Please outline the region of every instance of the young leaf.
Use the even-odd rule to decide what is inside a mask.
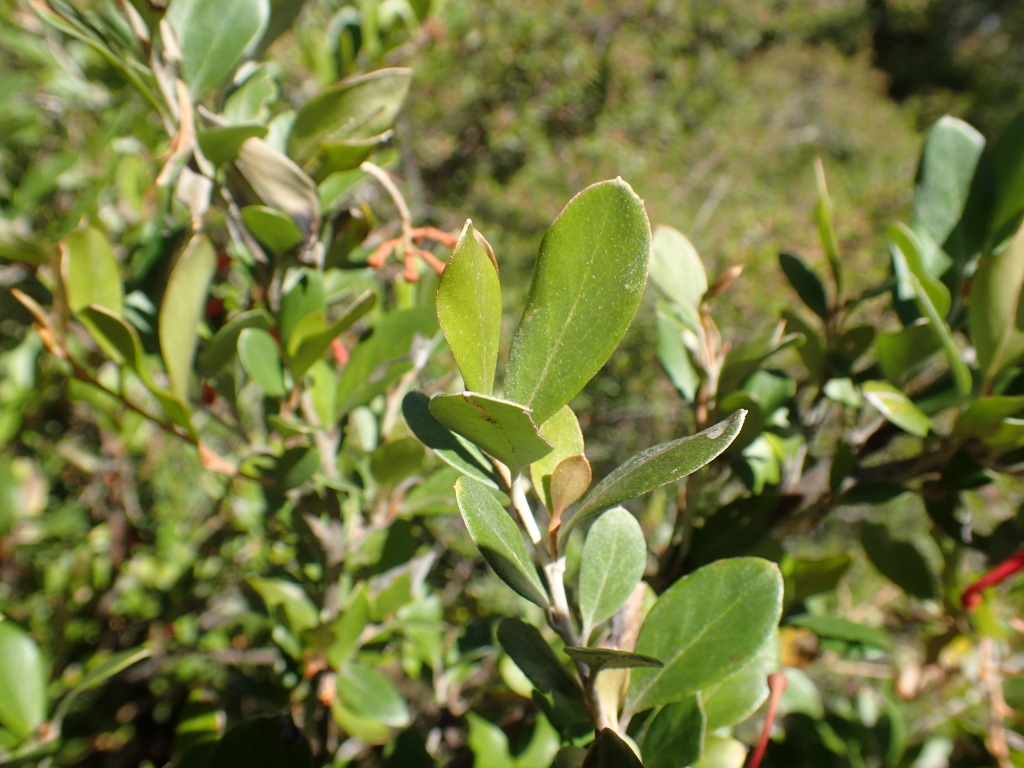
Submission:
[[[779,263],[787,279],[805,305],[823,320],[827,322],[830,314],[824,287],[816,272],[802,260],[796,256],[786,253],[779,253]]]
[[[775,564],[756,558],[740,558],[715,562],[679,580],[661,595],[645,619],[636,643],[636,652],[662,659],[664,669],[633,669],[626,697],[624,716],[683,699],[704,688],[729,676],[732,671],[754,658],[773,637],[781,612],[783,585],[782,576]]]
[[[497,362],[501,319],[501,298],[497,266],[491,247],[468,220],[440,279],[437,289],[436,306],[438,319],[468,390],[488,395],[492,393]]]
[[[932,422],[904,393],[886,382],[878,381],[868,381],[863,384],[863,394],[870,404],[875,408],[889,421],[909,433],[919,437],[925,437],[932,428]]]
[[[983,260],[973,279],[970,293],[969,324],[972,341],[977,353],[978,363],[986,386],[991,384],[1000,373],[1024,357],[1024,226],[1022,226],[1007,247],[997,255]]]
[[[411,79],[411,70],[403,68],[388,68],[346,79],[319,94],[300,109],[291,128],[288,141],[288,153],[303,162],[314,153],[318,142],[326,138],[367,139],[378,135],[391,127],[407,93]]]
[[[244,328],[238,336],[238,357],[245,372],[268,396],[280,398],[284,396],[287,390],[281,358],[277,343],[268,331],[257,328]]]
[[[499,624],[497,632],[497,638],[502,647],[520,669],[539,691],[549,693],[556,690],[568,698],[579,699],[582,695],[579,686],[563,665],[536,628],[516,618],[503,618]]]
[[[204,235],[196,235],[190,242],[176,263],[169,277],[159,314],[159,332],[160,344],[172,392],[182,403],[187,402],[188,385],[192,374],[192,363],[209,285],[216,269],[217,258],[212,243]]]
[[[90,304],[104,307],[117,316],[123,313],[123,287],[119,264],[107,239],[99,230],[89,227],[72,233],[61,242],[61,271],[68,308],[75,313]]]
[[[455,486],[457,503],[469,533],[480,552],[501,579],[520,595],[543,608],[547,608],[547,599],[536,569],[531,560],[522,534],[517,525],[484,484],[469,477],[461,477]]]
[[[565,650],[566,654],[575,661],[587,664],[593,673],[606,669],[623,669],[639,667],[659,668],[663,666],[662,662],[655,658],[638,654],[632,652],[615,649],[567,646]]]
[[[605,510],[646,493],[665,484],[679,480],[706,465],[728,448],[741,430],[747,412],[742,410],[695,435],[657,445],[626,461],[601,481],[563,517],[560,537],[564,538],[574,525],[597,515]]]
[[[579,599],[584,629],[583,636],[589,635],[589,629],[611,617],[628,598],[642,577],[646,564],[647,550],[644,534],[635,517],[621,506],[602,514],[587,533],[582,552],[579,579]]]
[[[44,721],[47,707],[46,673],[39,647],[28,633],[10,620],[0,620],[0,725],[20,739],[28,739]]]
[[[515,403],[470,392],[449,395],[439,395],[432,398],[429,405],[431,414],[441,423],[470,440],[486,453],[505,464],[513,474],[552,451],[552,445],[541,436],[529,410]]]
[[[183,75],[194,100],[221,84],[234,72],[248,50],[258,42],[268,22],[270,11],[268,0],[219,0],[215,4],[202,0],[174,0],[169,7],[166,18],[174,31],[181,54]]]
[[[524,313],[513,338],[505,382],[505,397],[532,409],[536,420],[542,424],[579,392],[608,359],[626,331],[638,307],[645,286],[651,236],[648,220],[641,200],[626,183],[618,179],[589,186],[570,201],[544,237]]]
[[[558,464],[551,476],[550,483],[552,530],[560,523],[560,518],[563,511],[582,497],[588,489],[592,480],[592,471],[589,462],[582,453],[565,459]]]
[[[429,409],[429,397],[421,392],[409,392],[403,400],[402,407],[403,415],[409,428],[422,443],[433,450],[441,460],[463,473],[495,489],[499,488],[499,480],[491,464],[476,446],[450,430],[434,418]]]
[[[542,502],[548,510],[552,510],[553,504],[551,496],[551,481],[555,470],[562,461],[570,457],[582,455],[584,448],[583,435],[574,412],[568,406],[564,406],[540,426],[540,433],[554,448],[550,453],[531,464],[531,478],[535,489]]]

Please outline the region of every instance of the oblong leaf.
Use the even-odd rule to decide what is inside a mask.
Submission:
[[[611,617],[629,597],[642,577],[646,565],[647,549],[644,535],[639,523],[633,515],[622,507],[616,507],[601,515],[587,533],[581,557],[579,580],[579,600],[585,636],[589,635],[589,629]]]
[[[277,343],[268,331],[258,328],[244,328],[238,336],[238,357],[244,370],[251,380],[257,383],[266,394],[272,397],[283,397],[287,391],[280,353]]]
[[[181,52],[183,76],[194,99],[217,87],[229,77],[241,62],[247,50],[254,46],[263,33],[269,19],[270,9],[268,0],[219,0],[213,4],[202,0],[175,0],[168,8],[167,19],[174,31]]]
[[[970,125],[946,114],[930,128],[923,147],[916,176],[913,203],[915,221],[920,223],[936,242],[944,243],[961,219],[978,162],[985,145],[985,138]],[[953,254],[965,259],[969,254]]]
[[[603,479],[574,507],[568,510],[562,521],[561,536],[566,536],[573,526],[619,504],[686,476],[706,465],[728,448],[742,428],[746,411],[740,410],[724,420],[692,436],[657,445],[628,460]]]
[[[500,505],[486,485],[469,477],[462,477],[455,484],[457,502],[468,532],[483,556],[502,580],[521,596],[546,609],[548,602],[540,578],[528,552],[522,533],[507,511]]]
[[[320,207],[316,184],[292,160],[261,139],[255,137],[244,140],[232,165],[248,187],[251,194],[243,194],[243,202],[250,204],[262,204],[289,215],[297,227],[301,231],[306,242],[311,242],[318,232],[320,223]]]
[[[932,428],[932,422],[905,394],[887,382],[875,381],[868,381],[863,384],[863,394],[865,399],[889,421],[909,433],[919,437],[925,437]]]
[[[512,402],[471,392],[464,392],[450,395],[439,395],[432,398],[429,405],[431,414],[441,423],[470,440],[486,453],[506,465],[514,475],[522,468],[551,452],[552,445],[542,437],[527,408]]]
[[[468,220],[438,283],[436,301],[438,320],[468,390],[488,395],[492,393],[498,353],[501,318],[501,297],[497,266],[491,247],[473,227]]]
[[[119,316],[123,309],[123,287],[119,264],[105,235],[95,228],[88,227],[69,234],[61,243],[61,271],[68,308],[76,313],[86,306],[92,304],[103,307]]]
[[[970,332],[984,381],[989,384],[1003,371],[1024,357],[1024,225],[1017,232],[1010,244],[1000,253],[983,261],[973,279],[970,292],[969,321]]]
[[[25,739],[31,736],[45,719],[47,703],[46,686],[46,672],[39,647],[26,631],[9,620],[0,620],[0,724],[20,739]]]
[[[423,444],[432,449],[441,460],[463,473],[497,490],[500,481],[491,464],[477,447],[436,420],[429,410],[429,397],[421,392],[410,392],[403,398],[402,409],[404,418],[411,431]]]
[[[291,128],[288,141],[288,153],[303,161],[314,152],[318,142],[326,138],[365,139],[377,136],[392,126],[408,91],[412,70],[404,68],[387,68],[341,81],[309,101],[300,109]]]
[[[630,714],[684,699],[703,688],[726,678],[738,667],[749,662],[771,641],[781,614],[783,586],[782,576],[775,564],[758,558],[739,558],[715,562],[679,580],[660,596],[646,618],[637,639],[635,652],[661,659],[665,666],[661,669],[633,669],[626,696],[625,712]]]
[[[660,668],[664,665],[659,659],[623,650],[615,649],[567,646],[565,650],[566,654],[576,661],[587,664],[593,673],[603,669],[622,669],[640,667]]]
[[[196,235],[189,243],[172,270],[164,294],[159,315],[159,333],[160,345],[172,392],[181,402],[187,402],[187,392],[192,370],[192,363],[209,285],[216,270],[217,257],[212,244],[206,236]]]
[[[543,423],[581,390],[612,354],[636,313],[645,286],[651,239],[650,227],[642,201],[621,178],[588,186],[569,202],[544,237],[530,290],[527,305],[512,342],[505,383],[505,397],[531,408],[538,423]]]
[[[805,305],[823,320],[827,322],[830,315],[825,290],[820,278],[815,271],[802,260],[796,256],[784,252],[779,254],[779,263],[787,279]]]
[[[358,715],[372,719],[392,727],[401,727],[408,724],[410,717],[408,704],[393,682],[385,675],[375,669],[357,663],[349,663],[337,674],[338,695],[343,705]]]
[[[539,691],[549,693],[556,690],[565,696],[576,699],[581,698],[582,693],[578,684],[536,628],[516,618],[503,618],[499,624],[497,632],[497,638],[502,647],[520,669]]]

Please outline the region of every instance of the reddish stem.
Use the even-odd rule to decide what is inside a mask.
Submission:
[[[765,752],[774,723],[776,719],[779,701],[788,684],[787,678],[783,672],[774,672],[768,676],[769,696],[767,713],[758,744],[749,761],[747,768],[759,768]]]
[[[960,598],[966,611],[974,611],[981,603],[983,590],[1000,583],[1014,574],[1024,569],[1024,548],[1007,558],[991,569],[980,578],[965,589]]]

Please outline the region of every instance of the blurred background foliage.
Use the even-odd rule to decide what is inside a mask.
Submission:
[[[948,111],[995,137],[1024,103],[1024,6],[1013,0],[781,0],[769,3],[646,0],[551,3],[442,0],[403,3],[309,0],[267,53],[273,110],[300,103],[344,76],[390,64],[414,68],[412,93],[397,124],[393,165],[418,222],[454,232],[468,216],[495,246],[506,286],[525,286],[537,242],[564,201],[586,184],[616,175],[631,180],[654,220],[688,233],[712,278],[734,264],[746,270],[715,310],[725,338],[741,344],[792,298],[775,264],[779,250],[799,252],[816,265],[825,260],[810,214],[817,198],[812,160],[824,161],[849,280],[861,288],[886,277],[884,226],[909,214],[915,164],[926,127]],[[144,295],[164,278],[155,265],[181,243],[160,227],[153,175],[172,147],[154,111],[100,51],[43,25],[26,2],[0,1],[0,446],[0,612],[26,629],[46,653],[47,701],[59,701],[86,677],[92,656],[148,645],[154,656],[108,682],[103,694],[68,712],[61,762],[97,765],[161,765],[184,744],[186,715],[228,711],[237,717],[285,710],[308,680],[303,658],[279,653],[288,599],[258,595],[247,585],[269,575],[320,588],[295,511],[259,488],[203,471],[193,449],[79,382],[68,382],[64,363],[48,355],[9,287],[45,299],[34,265],[84,218],[101,224],[126,260],[133,284]],[[430,513],[379,534],[350,577],[369,583],[382,567],[413,556],[440,560],[412,631],[384,631],[366,651],[376,664],[406,673],[402,695],[456,766],[471,764],[462,716],[469,708],[505,726],[515,751],[528,744],[536,718],[531,703],[493,680],[498,673],[491,636],[496,618],[519,608],[482,573],[461,527]],[[851,684],[853,674],[879,674],[885,636],[834,632],[829,641],[845,663],[820,672],[825,701],[798,677],[789,706],[792,734],[775,757],[778,765],[904,765],[887,753],[912,721],[921,766],[929,765],[922,745],[929,726],[942,730],[932,748],[967,765],[985,765],[981,717],[972,722],[972,740],[958,742],[930,701],[896,706],[892,687]],[[579,410],[593,464],[602,469],[691,425],[692,417],[655,360],[655,316],[646,306],[626,343],[581,397]],[[920,628],[939,618],[894,590],[860,557],[829,603],[864,624],[891,626],[903,649],[931,636]],[[1013,527],[1020,489],[986,487],[970,497],[980,534]],[[837,514],[790,544],[803,557],[830,557],[861,512]],[[365,764],[412,765],[426,753],[412,728]],[[898,528],[924,526],[921,505],[890,503],[871,512]],[[419,499],[422,511],[452,512],[445,475]],[[126,307],[148,344],[153,345],[153,306]],[[390,284],[386,290],[408,304],[429,303],[430,279],[418,291]],[[972,649],[953,644],[928,674],[954,668]],[[237,279],[213,287],[231,311],[241,302]],[[367,205],[380,208],[385,227],[394,214],[378,191],[361,191]],[[656,521],[672,498],[656,494],[644,522]],[[371,744],[389,739],[349,719]],[[70,4],[91,13],[112,7],[93,0]],[[968,683],[958,679],[963,702],[978,705]],[[486,726],[477,724],[473,746],[486,745]],[[523,305],[514,288],[503,296],[509,308]],[[1018,684],[1008,689],[1014,708],[1024,700]],[[857,742],[866,754],[843,752]]]

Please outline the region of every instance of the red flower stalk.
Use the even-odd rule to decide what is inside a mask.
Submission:
[[[759,768],[765,752],[774,723],[776,719],[779,701],[789,682],[782,671],[773,673],[768,676],[769,694],[768,708],[760,739],[746,768]]]
[[[962,604],[967,611],[974,611],[982,601],[982,591],[989,587],[997,585],[1014,574],[1024,569],[1024,550],[1023,548],[991,569],[983,576],[965,589],[961,597]]]

